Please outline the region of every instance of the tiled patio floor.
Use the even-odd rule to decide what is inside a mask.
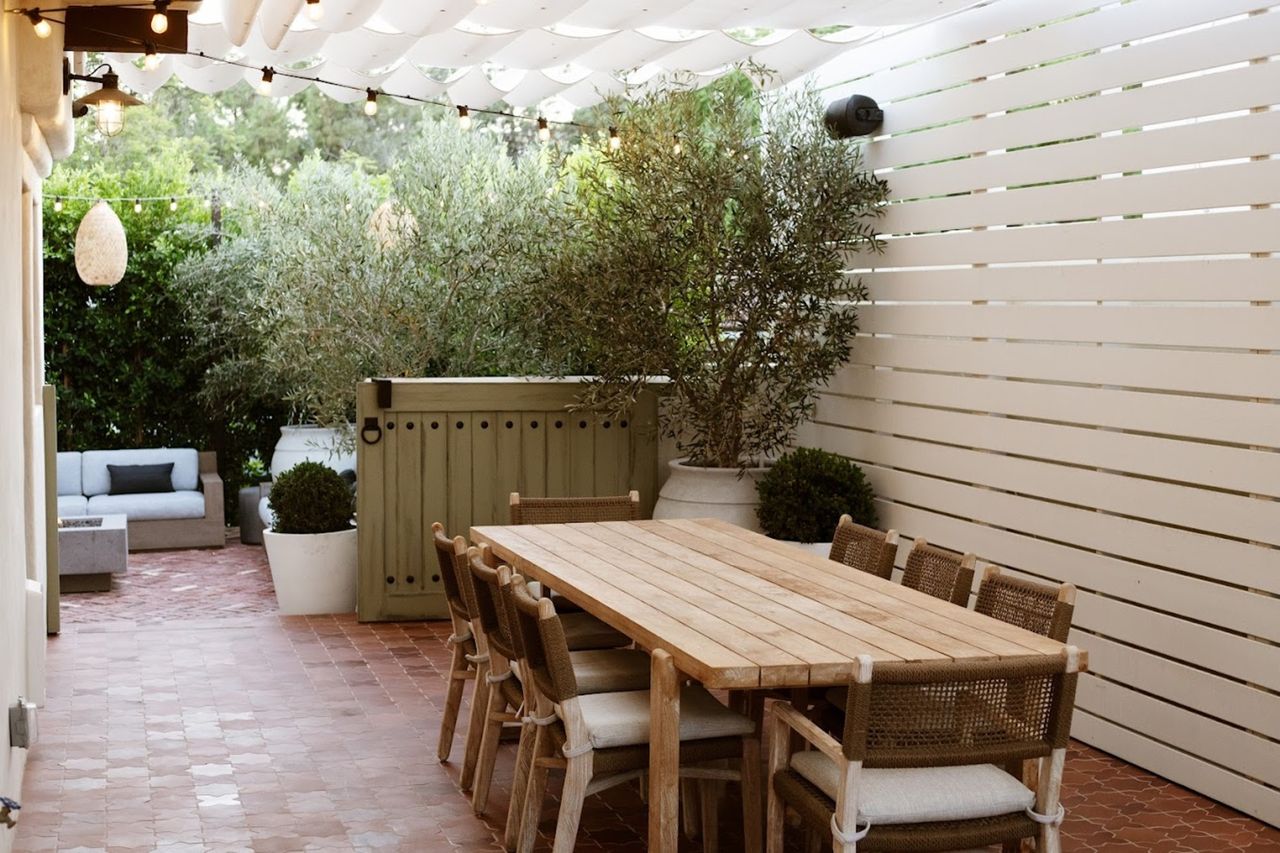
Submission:
[[[41,740],[29,763],[16,850],[108,851],[499,850],[495,834],[505,813],[511,747],[503,757],[487,820],[477,820],[456,785],[458,765],[439,765],[433,756],[448,660],[445,623],[359,625],[350,617],[277,617],[262,549],[234,545],[221,552],[194,551],[132,556],[129,582],[110,593],[67,596],[62,635],[49,641],[49,704],[41,716]],[[1093,750],[1074,748],[1067,763],[1065,848],[1070,851],[1280,851],[1280,832]],[[643,851],[644,808],[633,786],[624,786],[588,800],[579,850]],[[723,851],[738,848],[726,802]],[[543,831],[554,827],[554,803],[544,811]]]

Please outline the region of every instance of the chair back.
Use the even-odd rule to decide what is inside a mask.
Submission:
[[[1067,642],[1074,608],[1075,588],[1070,584],[1055,586],[1017,578],[1002,573],[998,567],[989,566],[980,584],[975,606],[975,611],[1061,642]]]
[[[972,662],[925,662],[872,664],[870,656],[859,657],[859,670],[849,692],[842,748],[847,758],[870,767],[893,768],[986,764],[1005,766],[1012,762],[1043,757],[1068,743],[1079,667],[1079,652],[1068,646],[1060,657]]]
[[[893,530],[884,532],[857,524],[847,514],[841,516],[833,537],[829,559],[877,576],[887,580],[891,578],[897,550],[898,534]]]
[[[469,622],[473,617],[474,610],[470,579],[467,566],[467,547],[463,537],[448,538],[441,523],[435,522],[432,527],[434,545],[440,569],[440,574],[445,590],[446,600],[452,614],[465,622]]]
[[[505,607],[499,599],[498,571],[487,564],[485,557],[488,549],[486,545],[483,549],[474,547],[469,550],[469,567],[473,583],[477,615],[489,649],[510,660],[517,660],[518,656],[511,640]]]
[[[930,545],[922,538],[917,537],[907,559],[902,580],[902,585],[961,606],[967,606],[975,572],[976,556],[971,553],[961,554]]]
[[[638,491],[633,490],[628,495],[592,497],[571,497],[537,498],[521,497],[517,491],[510,494],[510,522],[513,525],[625,521],[639,520],[641,516],[640,496]]]
[[[516,629],[521,637],[523,661],[537,690],[551,702],[559,704],[577,697],[577,685],[568,646],[560,620],[550,599],[533,597],[522,577],[515,574],[509,587],[516,614]]]

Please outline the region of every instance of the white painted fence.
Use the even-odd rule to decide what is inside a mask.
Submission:
[[[1092,674],[1082,681],[1074,732],[1079,738],[1270,822],[1280,824],[1280,407],[1280,262],[1280,161],[1280,7],[1271,0],[996,0],[984,6],[865,45],[815,73],[826,97],[871,94],[887,110],[883,136],[865,144],[869,161],[890,183],[895,201],[883,223],[890,245],[883,257],[852,259],[872,293],[851,363],[834,381],[800,440],[843,453],[864,464],[879,493],[882,524],[1041,578],[1075,583],[1080,589],[1073,640],[1090,650]]]

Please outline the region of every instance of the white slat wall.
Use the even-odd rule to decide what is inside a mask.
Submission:
[[[1280,307],[1272,303],[1280,289],[1280,94],[1280,11],[1277,0],[995,0],[975,9],[859,47],[814,73],[825,98],[870,94],[887,110],[882,135],[864,144],[869,163],[889,182],[894,198],[882,225],[889,244],[884,256],[849,259],[871,292],[850,363],[825,391],[799,442],[838,451],[863,464],[878,491],[882,524],[1035,576],[1080,587],[1073,640],[1090,651],[1092,672],[1081,684],[1074,732],[1080,739],[1280,826]]]

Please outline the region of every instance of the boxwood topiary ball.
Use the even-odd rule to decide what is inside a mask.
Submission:
[[[274,482],[269,497],[269,506],[274,515],[273,532],[289,534],[311,534],[335,532],[350,529],[354,509],[352,490],[339,474],[328,467],[313,461],[303,461],[279,475]]]
[[[780,457],[758,483],[759,504],[757,514],[764,532],[774,538],[807,542],[821,542],[830,540],[842,514],[849,514],[856,523],[871,527],[877,522],[873,491],[860,468],[843,456],[817,449],[799,448]]]

